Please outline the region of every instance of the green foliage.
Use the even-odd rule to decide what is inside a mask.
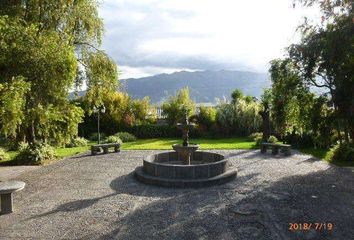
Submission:
[[[270,109],[272,105],[272,100],[273,96],[272,89],[270,88],[265,88],[264,90],[263,88],[263,93],[262,93],[260,101],[262,106],[264,110]]]
[[[348,161],[353,162],[354,160],[354,148],[353,143],[349,142],[348,142],[341,144],[336,144],[330,151],[328,155],[327,153],[326,160],[336,162],[344,162]]]
[[[18,143],[18,147],[17,150],[22,151],[27,148],[28,148],[29,144],[26,142],[21,141],[21,142]]]
[[[231,94],[232,101],[234,104],[239,100],[244,98],[244,96],[243,92],[239,89],[235,89]]]
[[[117,143],[121,144],[122,142],[122,140],[117,136],[112,135],[112,136],[107,137],[104,142],[107,143]]]
[[[133,134],[126,132],[119,132],[114,135],[118,137],[123,141],[121,142],[133,142],[137,140],[137,139]]]
[[[139,124],[144,123],[149,116],[150,106],[150,101],[148,96],[140,100],[141,99],[138,99],[132,100],[131,105],[131,109],[134,116],[135,122],[135,124]]]
[[[256,136],[254,139],[254,140],[256,144],[256,146],[260,146],[263,141],[263,136]]]
[[[286,126],[292,126],[298,128],[298,133],[290,136],[295,143],[300,146],[312,142],[314,146],[326,149],[337,139],[347,142],[354,138],[354,118],[353,114],[354,102],[352,95],[354,84],[353,80],[354,70],[354,50],[353,23],[354,15],[352,2],[345,0],[334,1],[330,0],[297,0],[305,6],[318,5],[323,14],[321,24],[311,25],[307,20],[298,28],[302,36],[300,42],[289,46],[288,51],[289,58],[271,61],[271,70],[273,87],[273,117],[277,125],[277,129],[281,136],[284,134]],[[308,84],[320,88],[328,94],[330,98],[316,97],[308,92]]]
[[[354,119],[353,114],[354,102],[352,96],[354,68],[353,69],[354,61],[354,47],[353,43],[354,39],[352,30],[353,24],[352,20],[354,16],[351,4],[346,4],[344,8],[350,11],[336,12],[331,12],[329,19],[325,19],[322,25],[310,25],[305,23],[302,27],[302,39],[300,43],[289,46],[289,56],[301,72],[303,81],[307,83],[323,89],[329,93],[335,112],[336,127],[338,132],[345,131],[345,140],[349,141],[349,133],[351,133],[351,138],[354,139]]]
[[[53,160],[55,157],[55,152],[54,148],[49,145],[45,143],[36,142],[36,143],[29,144],[27,147],[23,148],[15,158],[15,161],[19,164],[26,164],[37,165],[42,164],[46,161]]]
[[[85,79],[91,97],[98,101],[106,92],[115,91],[117,84],[117,67],[109,57],[102,51],[98,49],[100,44],[104,25],[98,15],[96,0],[60,0],[53,1],[0,1],[0,99],[1,133],[17,141],[25,140],[32,143],[38,140],[59,143],[63,143],[77,135],[77,126],[83,116],[83,110],[68,101],[68,94],[70,89],[82,85]]]
[[[151,119],[155,116],[150,115],[151,109],[148,97],[141,99],[132,99],[127,93],[121,92],[112,92],[106,94],[103,98],[103,104],[106,109],[105,113],[100,113],[100,127],[101,131],[108,135],[111,135],[115,133],[119,130],[129,129],[134,125],[145,124],[154,121]],[[97,131],[97,114],[93,114],[90,104],[86,98],[75,100],[85,111],[84,124],[80,124],[79,129],[80,135],[88,137],[91,135],[89,134]]]
[[[91,110],[94,106],[98,106],[102,105],[107,94],[116,92],[118,81],[118,72],[116,64],[104,52],[100,51],[98,52],[91,52],[87,54],[86,59],[88,63],[88,67],[86,73],[86,77],[88,80],[88,87],[87,92],[85,97]]]
[[[25,82],[22,77],[16,77],[18,78],[13,78],[11,82],[0,85],[0,110],[1,132],[6,136],[15,137],[17,129],[25,119],[25,112],[24,108],[26,103],[25,98],[25,94],[29,91],[30,87],[29,83]]]
[[[197,116],[197,122],[202,125],[206,126],[207,130],[208,128],[209,130],[214,123],[215,125],[217,112],[216,108],[211,107],[207,107],[201,106],[200,109],[199,113]]]
[[[306,106],[311,106],[311,104],[304,104],[305,96],[311,95],[308,90],[302,83],[299,72],[293,62],[289,59],[279,59],[271,61],[271,69],[270,70],[272,83],[272,118],[275,123],[276,130],[280,136],[284,136],[288,126],[295,126],[299,128],[304,126],[298,126],[303,122],[304,114],[302,114],[303,110]]]
[[[78,147],[87,146],[88,142],[89,141],[82,137],[77,137],[72,139],[71,139],[70,143],[69,143],[65,146],[71,148],[75,147]]]
[[[249,138],[250,138],[255,141],[257,138],[262,138],[263,134],[262,132],[256,132],[251,134],[250,133]]]
[[[260,146],[262,142],[264,142],[263,138],[263,134],[261,133],[255,133],[249,136],[254,138],[252,139],[255,141],[256,145],[256,146]],[[278,140],[275,136],[271,135],[267,140],[268,143],[274,143],[278,142]]]
[[[189,89],[190,88],[186,87],[177,92],[176,96],[171,96],[168,100],[163,103],[162,107],[164,114],[166,114],[168,123],[171,124],[175,124],[179,121],[182,121],[187,113],[187,117],[191,116],[195,110],[195,104],[190,97]]]
[[[217,108],[216,120],[221,130],[222,134],[226,134],[230,135],[233,134],[239,136],[249,136],[252,132],[256,132],[260,129],[261,123],[261,119],[258,113],[260,109],[259,105],[255,102],[247,103],[243,98],[234,103],[220,103]]]
[[[267,142],[271,143],[275,143],[279,141],[278,140],[275,136],[271,135],[268,139]]]
[[[2,161],[7,160],[9,156],[8,155],[4,149],[0,147],[0,161]]]
[[[244,97],[244,100],[247,102],[245,103],[250,103],[254,101],[254,98],[252,96],[248,95]]]
[[[98,133],[97,132],[90,134],[90,135],[88,139],[91,141],[98,141]],[[100,136],[101,140],[106,138],[106,134],[102,133],[100,133]]]

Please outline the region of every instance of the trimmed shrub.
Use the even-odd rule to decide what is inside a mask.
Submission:
[[[263,134],[262,132],[254,132],[256,133],[252,133],[250,136],[249,134],[249,138],[250,138],[255,141],[256,141],[256,139],[260,138],[258,137],[262,138]]]
[[[340,144],[337,144],[331,149],[329,153],[326,157],[326,160],[333,161],[333,162],[340,161],[354,161],[354,148],[352,143],[344,143]]]
[[[271,143],[275,143],[279,141],[278,140],[275,136],[271,135],[268,139],[267,142]]]
[[[18,149],[17,150],[21,151],[27,148],[29,144],[26,142],[22,142],[24,141],[18,143]]]
[[[106,143],[120,143],[121,145],[122,141],[119,137],[113,135],[108,137],[103,141]]]
[[[34,143],[34,144],[27,145],[29,146],[23,148],[16,157],[15,160],[18,164],[29,164],[38,165],[43,163],[46,161],[51,160],[55,158],[55,151],[53,147],[45,143]]]
[[[122,141],[123,142],[132,142],[137,140],[137,139],[133,134],[126,132],[119,132],[114,135],[115,136],[119,137]]]
[[[71,147],[76,147],[87,146],[88,142],[89,141],[82,137],[75,137],[77,138],[73,138],[68,145],[67,143],[66,146],[66,147],[73,148]]]
[[[88,139],[91,141],[97,141],[98,139],[98,133],[96,132],[91,134],[90,135]],[[104,140],[106,136],[105,133],[100,133],[100,137],[101,141],[103,138]]]
[[[255,133],[250,135],[251,138],[254,137],[254,141],[256,142],[256,146],[260,146],[263,141],[263,134],[261,133]],[[268,139],[267,142],[270,143],[274,143],[278,142],[278,140],[275,136],[271,135]]]
[[[258,136],[256,137],[255,137],[254,141],[256,142],[256,146],[260,146],[263,141],[263,137],[262,136]]]
[[[8,155],[4,149],[2,148],[0,148],[0,161],[2,161],[8,159],[9,156]]]
[[[216,109],[211,107],[206,107],[202,106],[201,105],[199,114],[196,116],[197,122],[201,125],[205,126],[208,130],[216,121],[216,117],[217,111]]]

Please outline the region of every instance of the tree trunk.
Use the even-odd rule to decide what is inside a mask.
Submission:
[[[27,130],[27,135],[28,135],[27,139],[29,143],[34,143],[36,141],[35,128],[34,123],[32,120],[31,125]]]
[[[265,110],[263,111],[258,113],[262,116],[263,124],[263,141],[267,141],[269,139],[270,135],[270,123],[269,110]]]

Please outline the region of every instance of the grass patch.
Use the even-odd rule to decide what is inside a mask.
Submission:
[[[333,164],[337,166],[344,167],[354,167],[354,162],[348,161],[330,161],[329,159],[329,155],[330,149],[321,149],[307,148],[298,149],[303,153],[308,154],[320,159],[324,160]]]
[[[65,148],[61,147],[55,148],[55,152],[57,157],[57,159],[53,160],[53,161],[61,159],[65,157],[69,157],[74,155],[77,154],[86,152],[90,150],[90,146],[96,143],[97,142],[90,142],[89,141],[88,146],[77,147],[69,148]],[[8,151],[9,158],[5,160],[0,161],[0,165],[18,165],[15,160],[15,157],[18,155],[19,151]]]
[[[299,149],[300,152],[311,155],[317,158],[322,159],[326,159],[326,157],[330,150],[328,149],[321,149],[307,148],[306,148]]]
[[[65,148],[57,148],[55,149],[56,155],[59,159],[81,153],[88,151],[90,148],[90,146],[85,146],[81,147]]]
[[[203,138],[199,139],[190,139],[189,143],[196,143],[200,145],[200,149],[205,149],[203,150],[210,149],[256,149],[255,143],[247,137],[240,137],[236,138],[214,139],[207,139]],[[124,150],[172,150],[171,144],[182,143],[182,140],[178,138],[163,138],[165,139],[157,138],[153,139],[140,139],[136,141],[132,142],[123,143],[122,148]]]

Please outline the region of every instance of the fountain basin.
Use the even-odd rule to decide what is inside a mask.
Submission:
[[[220,154],[209,152],[200,151],[192,152],[190,158],[190,165],[184,165],[183,161],[179,160],[179,152],[170,152],[166,152],[150,155],[144,158],[143,163],[143,167],[138,167],[135,171],[135,175],[137,179],[145,183],[169,187],[201,187],[224,183],[235,178],[237,173],[236,169],[229,169],[229,163],[227,158]]]
[[[176,160],[181,161],[186,165],[190,165],[192,152],[193,153],[199,149],[199,145],[195,144],[189,144],[185,146],[180,144],[175,144],[171,146],[173,147],[173,149],[178,153],[177,156]]]
[[[181,145],[183,144],[173,144],[172,147],[176,152],[185,152],[192,153],[198,150],[199,149],[199,145],[197,144],[189,144],[186,146]]]

